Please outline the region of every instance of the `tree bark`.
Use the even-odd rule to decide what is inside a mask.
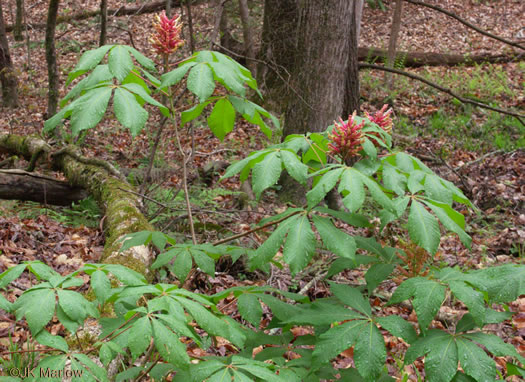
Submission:
[[[346,101],[346,98],[355,98],[355,94],[346,94],[348,85],[354,89],[357,82],[357,70],[354,78],[348,78],[351,73],[349,69],[350,57],[357,62],[357,54],[352,58],[349,48],[353,48],[357,51],[355,44],[355,22],[353,10],[355,3],[344,0],[319,1],[315,0],[303,1],[299,14],[296,47],[293,51],[294,61],[291,69],[292,85],[303,98],[290,97],[285,112],[283,136],[324,130],[335,119],[343,114],[343,110],[348,105],[354,106],[355,99]],[[292,56],[292,51],[286,53]]]
[[[135,196],[135,189],[124,181],[115,177],[103,166],[94,164],[95,160],[81,157],[79,148],[72,146],[53,153],[52,147],[40,138],[31,136],[24,137],[0,132],[0,149],[22,156],[28,159],[38,157],[42,160],[50,161],[53,168],[62,171],[72,186],[83,188],[92,195],[106,215],[103,220],[106,240],[102,261],[106,263],[123,264],[143,274],[147,277],[151,276],[149,268],[154,256],[146,247],[142,246],[132,248],[124,252],[117,252],[121,245],[121,239],[127,234],[144,230],[154,230],[140,211],[141,205],[139,197]]]
[[[24,8],[24,0],[16,0],[16,13],[14,31],[14,37],[15,41],[22,41],[24,38],[22,34],[22,23]]]
[[[55,33],[57,22],[58,7],[60,0],[50,0],[49,4],[46,27],[45,42],[46,59],[48,72],[48,85],[49,83],[48,94],[47,117],[48,119],[56,113],[57,109],[59,94],[59,77],[56,57],[55,40]]]
[[[65,206],[83,199],[88,196],[87,192],[83,189],[78,187],[71,187],[68,183],[49,177],[20,170],[0,170],[0,199],[13,200],[33,201],[37,203]]]
[[[17,83],[17,79],[13,71],[13,67],[10,54],[2,10],[2,5],[0,2],[0,82],[2,89],[2,95],[3,105],[7,107],[18,107]]]
[[[101,46],[106,45],[107,41],[107,0],[101,0],[100,5],[100,33],[99,46]]]

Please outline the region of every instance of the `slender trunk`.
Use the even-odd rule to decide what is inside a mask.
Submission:
[[[107,0],[101,0],[100,5],[100,35],[99,46],[101,46],[106,45],[107,41]]]
[[[402,9],[403,0],[396,0],[396,5],[393,18],[390,35],[388,52],[387,61],[387,67],[393,68],[395,63],[396,49],[401,23]],[[387,86],[390,87],[392,86],[392,73],[385,72],[385,78]]]
[[[356,0],[355,23],[356,21],[356,39],[359,44],[360,36],[361,23],[362,17],[362,13],[364,4],[364,0]]]
[[[0,82],[2,89],[2,95],[3,105],[7,107],[18,107],[17,84],[17,79],[13,71],[13,67],[9,50],[8,42],[6,34],[4,21],[1,2],[0,3]]]
[[[16,0],[16,13],[14,31],[14,39],[17,41],[22,41],[24,38],[22,32],[22,23],[24,8],[24,0]]]
[[[254,41],[251,22],[247,0],[239,0],[239,9],[243,30],[243,37],[245,54],[247,58],[247,67],[254,75],[255,73],[256,67],[254,59],[255,57],[255,50]]]
[[[47,118],[49,118],[56,113],[57,109],[59,93],[59,77],[56,57],[55,40],[55,34],[57,19],[58,8],[60,0],[50,0],[49,4],[47,21],[45,39],[45,44],[46,58],[48,70],[48,83],[49,81],[48,97]]]
[[[193,31],[193,22],[191,6],[191,0],[186,0],[185,4],[186,6],[188,20],[187,25],[188,25],[189,41],[189,47],[191,54],[193,54],[195,50],[195,45]]]
[[[344,118],[355,111],[359,111],[360,88],[359,83],[358,43],[359,33],[358,31],[361,15],[359,14],[362,10],[363,3],[356,0],[351,7],[351,11],[354,16],[355,24],[350,26],[348,37],[348,58],[345,82],[345,87],[343,109]]]
[[[171,18],[171,0],[166,0],[165,11],[167,17],[170,18]]]

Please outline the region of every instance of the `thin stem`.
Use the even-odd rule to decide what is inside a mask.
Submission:
[[[215,246],[226,243],[239,238],[246,236],[250,234],[261,230],[268,227],[278,224],[287,219],[300,213],[304,211],[298,210],[300,211],[295,211],[288,215],[275,221],[271,222],[268,223],[261,226],[242,233],[237,234],[224,239],[222,239],[213,243],[214,247]]]

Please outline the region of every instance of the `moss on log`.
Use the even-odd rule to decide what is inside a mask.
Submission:
[[[40,138],[36,136],[30,136],[24,137],[11,134],[0,133],[0,150],[7,151],[24,157],[29,160],[38,160],[37,164],[43,162],[64,173],[69,182],[72,186],[84,188],[94,197],[105,214],[103,220],[106,239],[104,254],[101,261],[107,263],[122,264],[143,274],[147,277],[151,276],[148,270],[154,255],[144,246],[134,247],[119,254],[120,240],[127,234],[144,230],[152,230],[153,228],[141,212],[141,202],[137,196],[130,191],[135,191],[129,183],[114,176],[103,166],[98,165],[94,159],[84,160],[77,160],[81,155],[80,149],[72,145],[53,154],[53,148]]]

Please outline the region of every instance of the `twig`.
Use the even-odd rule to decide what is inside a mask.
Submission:
[[[469,22],[453,13],[434,5],[415,0],[403,0],[412,4],[427,7],[444,14],[455,19],[466,26],[476,31],[481,34],[509,45],[520,49],[525,50],[525,47],[519,44],[488,32],[470,23]]]
[[[464,168],[474,164],[482,161],[486,158],[493,155],[494,155],[505,152],[501,149],[491,152],[487,153],[476,159],[472,161],[465,163],[462,165],[454,168],[455,171],[458,171]]]
[[[479,107],[497,112],[503,114],[515,117],[524,127],[525,123],[522,118],[525,118],[525,115],[510,111],[490,106],[486,104],[465,98],[457,94],[450,89],[441,86],[420,76],[404,71],[373,64],[360,63],[358,68],[369,69],[374,69],[378,70],[387,71],[408,77],[422,82],[432,87],[457,99],[461,102],[471,104]]]
[[[213,243],[214,247],[215,246],[226,243],[239,238],[246,236],[250,234],[261,230],[268,227],[278,224],[283,221],[288,219],[289,218],[302,212],[303,211],[295,211],[290,214],[284,217],[272,222],[270,222],[259,227],[257,227],[248,231],[231,236],[227,238],[219,240]]]

